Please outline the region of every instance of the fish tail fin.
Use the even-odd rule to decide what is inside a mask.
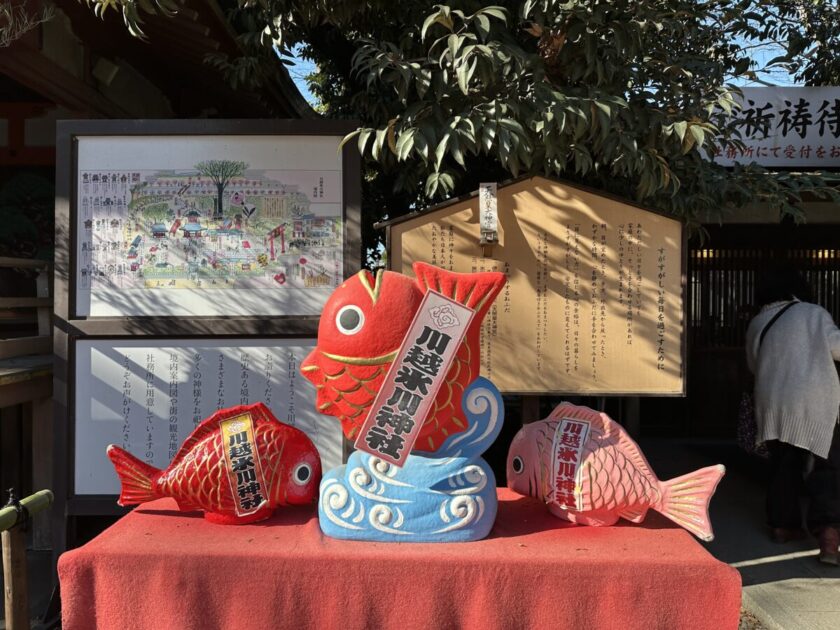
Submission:
[[[702,540],[708,542],[714,539],[708,511],[711,498],[725,471],[724,465],[715,465],[660,483],[662,497],[655,509]]]
[[[473,321],[479,325],[506,281],[505,274],[493,271],[473,273],[462,273],[445,270],[423,262],[414,262],[413,267],[418,287],[425,293],[429,290],[433,290],[476,311]]]
[[[159,498],[154,488],[155,482],[163,471],[147,464],[123,449],[115,445],[108,445],[107,454],[114,466],[121,483],[121,492],[117,503],[122,506],[134,505]]]

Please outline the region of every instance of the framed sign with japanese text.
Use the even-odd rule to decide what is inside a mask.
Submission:
[[[283,422],[303,430],[312,440],[319,452],[324,470],[339,465],[342,460],[342,436],[339,425],[326,419],[315,410],[315,386],[299,375],[299,365],[316,344],[313,339],[84,339],[75,342],[75,363],[73,459],[73,485],[71,495],[119,495],[119,482],[106,453],[108,444],[117,444],[156,468],[166,468],[181,445],[199,423],[220,408],[262,402]]]
[[[481,327],[481,372],[504,393],[680,396],[685,394],[685,333],[683,297],[685,253],[685,228],[680,221],[592,191],[542,177],[533,177],[498,186],[498,241],[489,247],[481,243],[479,199],[474,195],[383,223],[388,230],[389,262],[393,270],[410,275],[412,262],[423,261],[457,272],[501,271],[508,279]]]
[[[336,130],[310,128],[303,121],[293,128],[296,133],[283,133],[274,122],[257,126],[241,121],[148,121],[144,126],[105,120],[90,131],[71,122],[59,124],[59,133],[70,136],[72,158],[69,164],[59,164],[59,176],[68,180],[72,236],[72,317],[186,316],[191,317],[276,315],[317,316],[329,293],[344,280],[346,267],[358,267],[358,253],[354,251],[357,216],[358,169],[339,147],[349,125]],[[194,123],[203,123],[199,134]]]

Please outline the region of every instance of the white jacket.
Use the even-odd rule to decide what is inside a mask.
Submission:
[[[840,359],[840,331],[827,311],[818,305],[805,302],[797,302],[779,317],[767,332],[759,350],[759,337],[766,324],[788,302],[777,302],[766,306],[751,322],[746,333],[746,350],[748,366],[755,375],[755,405],[758,443],[775,439],[806,449],[823,458],[827,458],[840,408],[840,385],[834,362]]]

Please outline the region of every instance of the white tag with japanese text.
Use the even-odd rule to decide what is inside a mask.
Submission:
[[[403,466],[432,408],[433,403],[447,375],[474,315],[473,310],[430,289],[426,294],[375,399],[355,443],[356,448],[376,456],[399,467]]]

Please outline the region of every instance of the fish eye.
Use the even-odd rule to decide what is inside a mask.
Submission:
[[[312,470],[310,464],[302,463],[295,468],[292,474],[293,482],[299,485],[304,485],[309,481],[312,475]]]
[[[517,456],[512,459],[512,468],[515,474],[521,474],[524,469],[524,464],[522,458]]]
[[[358,333],[364,325],[365,318],[361,309],[355,305],[347,305],[340,309],[336,317],[336,325],[339,331],[346,335],[352,335]]]

